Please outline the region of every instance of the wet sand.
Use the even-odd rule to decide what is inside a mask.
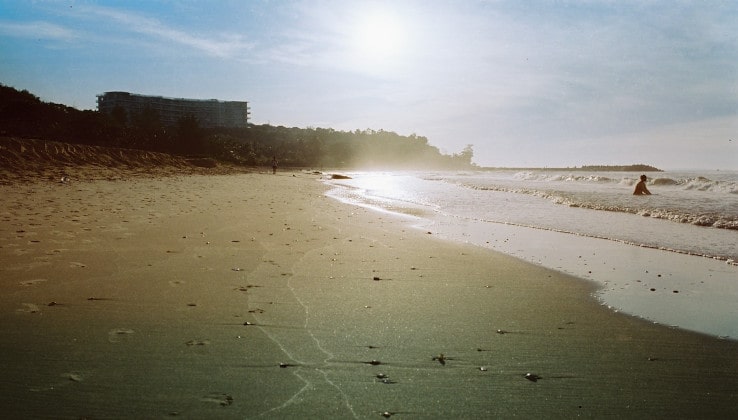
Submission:
[[[453,243],[409,226],[408,220],[327,199],[318,175],[297,172],[272,174],[199,175],[58,181],[41,179],[0,185],[0,341],[4,369],[0,385],[0,407],[7,418],[255,418],[486,418],[529,417],[726,418],[738,416],[738,343],[654,324],[608,310],[592,298],[596,285],[485,249]]]

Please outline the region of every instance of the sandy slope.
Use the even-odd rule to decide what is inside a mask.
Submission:
[[[242,169],[220,165],[206,159],[192,159],[161,153],[139,150],[103,147],[7,137],[0,137],[0,183],[6,184],[41,180],[46,181],[59,181],[64,177],[69,180],[120,179],[136,176],[160,176],[190,174],[220,174],[246,171]]]

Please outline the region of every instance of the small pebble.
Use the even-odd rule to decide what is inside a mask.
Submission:
[[[533,373],[527,373],[524,375],[525,379],[526,379],[533,382],[537,382],[537,381],[542,378],[540,376]]]

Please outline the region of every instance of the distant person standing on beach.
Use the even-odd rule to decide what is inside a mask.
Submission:
[[[633,195],[651,195],[651,192],[647,189],[646,184],[646,182],[647,178],[645,174],[640,176],[640,180],[636,185]]]
[[[273,156],[272,163],[273,174],[276,174],[277,166],[277,161],[276,156]]]

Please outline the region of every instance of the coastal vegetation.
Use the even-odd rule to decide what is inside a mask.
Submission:
[[[459,153],[445,154],[429,143],[427,138],[416,134],[402,135],[390,131],[369,129],[350,131],[311,127],[303,128],[253,124],[243,128],[202,128],[194,116],[187,116],[179,120],[175,126],[165,126],[156,111],[150,109],[129,117],[121,107],[108,114],[87,110],[81,110],[60,104],[44,102],[30,92],[0,84],[0,136],[25,138],[68,143],[159,152],[182,156],[206,158],[248,166],[270,166],[274,156],[282,167],[405,169],[504,169],[500,168],[482,168],[473,163],[473,146],[469,143]],[[553,168],[535,168],[542,170],[660,172],[658,168],[643,164],[629,165],[587,165],[579,167]]]
[[[108,114],[89,110],[80,110],[64,105],[45,102],[26,90],[20,90],[0,84],[0,136],[27,138],[68,143],[142,150],[210,158],[220,161],[246,165],[269,165],[274,156],[278,159],[280,166],[295,167],[358,167],[390,169],[469,169],[477,167],[472,163],[473,147],[469,144],[460,152],[448,155],[428,143],[428,138],[416,134],[402,135],[390,131],[369,129],[349,131],[310,127],[304,128],[264,125],[252,125],[242,128],[202,128],[194,116],[183,117],[175,126],[165,126],[156,111],[150,109],[129,117],[121,107]]]

